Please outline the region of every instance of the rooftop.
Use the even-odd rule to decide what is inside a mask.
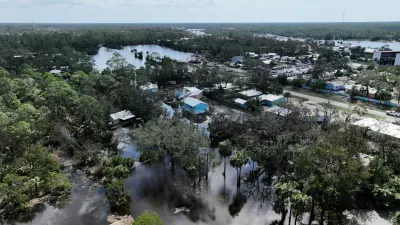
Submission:
[[[254,90],[245,90],[247,91],[243,91],[239,93],[241,94],[248,97],[253,97],[257,96],[262,95],[262,92]]]
[[[360,127],[368,128],[373,131],[390,136],[397,138],[400,138],[400,126],[387,122],[378,120],[371,118],[366,118],[353,123],[353,124]]]
[[[247,101],[243,99],[238,98],[233,101],[236,103],[241,104],[245,104]]]
[[[126,110],[123,111],[122,111],[112,114],[110,114],[110,117],[114,120],[127,120],[135,117],[130,111]]]
[[[206,103],[199,100],[191,97],[188,97],[184,99],[184,103],[192,107],[194,107],[200,104],[204,104],[208,105]]]
[[[263,95],[259,96],[259,100],[262,101],[269,101],[271,102],[284,98],[282,95],[276,96],[278,95],[269,94],[267,95]]]
[[[201,90],[195,87],[184,87],[184,89],[188,90],[190,92],[196,92],[201,91]]]

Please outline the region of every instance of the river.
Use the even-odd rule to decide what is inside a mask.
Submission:
[[[147,52],[150,54],[154,53],[158,53],[160,57],[167,56],[173,59],[180,61],[185,61],[189,59],[193,53],[190,53],[178,51],[168,48],[157,45],[133,45],[129,46],[126,46],[122,49],[110,49],[105,47],[101,47],[96,55],[92,57],[95,62],[96,67],[101,71],[107,67],[106,63],[112,56],[114,52],[120,53],[129,63],[133,65],[137,68],[145,66]],[[139,52],[143,51],[143,60],[136,58],[132,50],[136,49]]]

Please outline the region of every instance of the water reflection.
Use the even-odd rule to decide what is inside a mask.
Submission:
[[[175,173],[171,174],[170,162],[167,157],[163,162],[150,165],[137,163],[136,168],[125,182],[125,186],[131,197],[129,213],[135,218],[145,211],[157,212],[166,225],[268,225],[281,217],[273,211],[270,197],[273,191],[270,185],[273,181],[273,177],[263,177],[263,171],[251,163],[244,166],[242,170],[242,184],[240,193],[237,193],[236,184],[236,170],[227,163],[226,177],[223,176],[223,162],[218,165],[210,171],[208,183],[203,182],[200,188],[193,188],[193,183],[182,169],[176,169]],[[71,202],[60,210],[49,205],[44,205],[44,211],[38,214],[31,222],[25,224],[40,225],[108,225],[106,219],[109,213],[109,206],[104,194],[104,188],[95,184],[81,173],[74,173],[72,179],[73,185]],[[120,143],[119,147],[124,157],[131,157],[138,161],[140,155],[135,145],[130,142],[128,129],[118,130]],[[373,211],[353,213],[359,224],[369,224],[383,225],[390,224],[389,219]]]
[[[95,62],[95,64],[101,71],[107,67],[107,62],[112,56],[114,52],[118,52],[131,64],[138,68],[144,66],[146,61],[147,51],[149,55],[152,53],[158,53],[162,57],[167,56],[173,59],[181,61],[189,59],[193,53],[182,52],[178,51],[168,48],[157,45],[135,45],[131,46],[126,46],[122,49],[109,49],[105,47],[101,47],[98,52],[99,53],[92,57]],[[139,52],[143,51],[143,60],[136,59],[132,52],[135,48]]]
[[[48,204],[42,205],[42,212],[38,214],[27,223],[21,221],[14,224],[24,224],[47,225],[79,225],[108,224],[107,219],[109,208],[108,203],[104,196],[104,188],[98,185],[86,177],[83,172],[78,171],[76,172],[72,172],[71,176],[72,182],[71,201],[62,208],[57,208]]]

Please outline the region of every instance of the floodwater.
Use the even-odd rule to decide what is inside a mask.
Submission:
[[[130,46],[126,46],[122,49],[110,49],[105,47],[101,47],[98,53],[93,58],[98,69],[101,70],[105,69],[107,67],[106,63],[112,56],[114,52],[120,53],[129,63],[133,65],[137,68],[145,66],[147,51],[150,56],[153,53],[158,53],[161,58],[167,56],[173,59],[180,61],[186,61],[190,58],[193,53],[190,53],[178,51],[168,48],[157,45],[132,45]],[[133,51],[135,48],[139,52],[143,51],[143,58],[142,60],[135,58]]]
[[[383,46],[388,45],[388,48],[392,49],[394,51],[400,51],[400,42],[390,42],[378,41],[360,40],[346,40],[341,42],[345,43],[349,43],[354,46],[359,46],[367,48],[380,48]],[[336,45],[337,44],[341,45],[338,42],[340,41],[336,41]]]
[[[260,179],[254,182],[243,182],[238,196],[236,185],[236,170],[227,164],[226,180],[222,175],[223,163],[217,165],[209,173],[208,183],[203,179],[201,187],[193,188],[193,183],[182,169],[178,169],[172,174],[168,158],[158,164],[149,165],[138,163],[140,154],[128,135],[130,130],[125,128],[115,131],[120,143],[118,147],[122,152],[122,157],[130,157],[136,160],[136,168],[125,182],[125,186],[131,197],[129,213],[135,218],[145,211],[157,212],[166,225],[268,225],[275,220],[279,220],[280,216],[273,211],[270,196],[272,189],[264,186]],[[108,225],[106,219],[110,212],[108,204],[103,187],[86,178],[82,172],[74,172],[72,176],[72,191],[71,202],[59,209],[46,204],[30,222],[16,224],[20,225]],[[374,211],[351,214],[358,218],[360,224],[367,225],[390,225],[389,221]],[[250,163],[242,168],[242,175],[247,174],[258,165]],[[189,210],[189,212],[181,212],[175,213],[178,209]],[[387,214],[385,218],[390,218]]]
[[[26,224],[33,225],[97,225],[108,224],[107,219],[109,208],[108,202],[104,194],[105,192],[104,187],[99,185],[86,177],[83,171],[72,171],[71,174],[72,188],[69,202],[62,208],[57,208],[47,204],[43,205],[39,212],[34,215],[30,218],[21,219],[22,221],[26,220],[31,222],[19,223],[15,223],[18,225]]]

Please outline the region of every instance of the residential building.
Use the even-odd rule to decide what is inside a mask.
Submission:
[[[242,107],[246,107],[246,105],[247,101],[243,99],[238,98],[234,100],[234,102]]]
[[[189,97],[188,97],[184,99],[184,107],[183,105],[184,113],[186,113],[190,115],[190,116],[195,118],[197,121],[202,120],[206,118],[206,113],[208,109],[208,104],[199,100],[195,98]]]
[[[336,91],[341,90],[345,90],[345,83],[341,81],[330,81],[332,82],[328,82],[325,88],[326,89]]]
[[[251,98],[262,95],[262,92],[254,90],[245,90],[247,91],[243,91],[238,94],[240,94],[245,96],[249,98]]]
[[[175,90],[175,97],[183,98],[187,97],[191,97],[195,98],[199,100],[203,97],[203,91],[195,87],[183,87],[183,88]]]
[[[400,51],[376,51],[373,53],[373,57],[372,57],[374,61],[378,61],[380,65],[390,65],[395,66],[400,65]]]
[[[269,95],[263,95],[259,96],[259,101],[260,101],[262,105],[266,105],[271,107],[278,104],[283,103],[285,102],[284,97],[281,95],[277,96],[279,95],[267,94]]]

